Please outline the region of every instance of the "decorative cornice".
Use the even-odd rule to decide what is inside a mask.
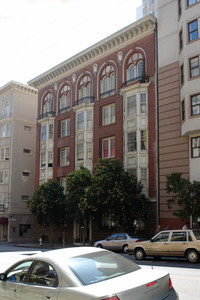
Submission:
[[[0,88],[0,96],[6,93],[7,93],[12,90],[15,89],[21,90],[21,91],[32,94],[37,95],[38,93],[37,89],[36,89],[33,87],[23,84],[13,81],[8,82],[6,85],[5,85]]]
[[[40,89],[51,83],[64,77],[76,71],[79,67],[85,67],[88,63],[91,63],[103,56],[108,54],[125,46],[131,42],[134,42],[145,37],[155,31],[156,18],[152,15],[149,15],[135,22],[115,33],[81,52],[63,62],[44,73],[29,81],[28,84],[38,89]]]

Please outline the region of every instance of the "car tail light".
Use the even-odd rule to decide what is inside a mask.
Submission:
[[[135,240],[135,242],[140,242],[139,238],[138,240]]]
[[[173,287],[171,278],[169,276],[169,289],[170,291]]]
[[[150,287],[158,283],[156,282],[158,281],[154,281],[146,285],[146,287]]]
[[[117,296],[114,296],[110,297],[102,299],[103,300],[120,300]]]

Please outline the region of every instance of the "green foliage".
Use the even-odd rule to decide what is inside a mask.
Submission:
[[[145,218],[146,214],[146,206],[147,200],[145,196],[141,194],[142,189],[142,185],[137,181],[137,178],[129,174],[124,170],[119,161],[120,160],[114,159],[110,160],[106,159],[99,159],[98,163],[95,166],[95,172],[92,178],[92,183],[91,187],[87,191],[87,196],[89,200],[90,206],[95,211],[99,214],[107,215],[107,217],[111,217],[115,224],[122,226],[128,230],[133,230],[133,225],[135,220],[140,220]]]
[[[175,213],[173,214],[177,216],[182,220],[189,218],[192,214],[193,222],[197,224],[197,220],[200,215],[200,182],[195,181],[194,180],[192,184],[189,180],[182,178],[182,174],[180,173],[173,173],[167,177],[166,190],[168,194],[173,193],[172,197],[168,200],[168,207],[172,209],[172,204],[178,204],[179,208]]]
[[[27,205],[35,217],[38,224],[45,226],[54,224],[58,225],[70,222],[75,219],[80,223],[85,221],[90,217],[105,215],[109,218],[112,217],[112,221],[126,229],[132,231],[133,229],[135,220],[144,220],[147,214],[147,199],[142,193],[142,187],[141,183],[137,181],[137,178],[129,174],[123,168],[117,159],[110,160],[106,159],[100,159],[95,166],[95,174],[92,176],[89,170],[81,166],[80,169],[72,172],[67,176],[66,181],[67,196],[65,197],[63,193],[63,189],[57,181],[51,180],[41,185],[27,203]]]
[[[50,179],[49,181],[44,183],[38,187],[38,188],[32,197],[27,202],[27,206],[35,217],[38,224],[45,226],[55,224],[57,225],[64,224],[65,216],[65,210],[66,206],[65,197],[63,193],[63,189],[57,181]]]
[[[90,212],[90,208],[86,195],[87,188],[91,185],[91,180],[92,176],[89,170],[81,166],[79,170],[76,170],[72,172],[67,176],[66,181],[66,185],[67,191],[68,193],[66,198],[67,210],[67,217],[68,221],[75,219],[79,221],[83,219],[88,216]]]

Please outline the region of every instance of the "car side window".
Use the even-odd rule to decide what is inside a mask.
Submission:
[[[182,231],[180,232],[174,232],[172,233],[171,242],[179,242],[186,241],[187,239],[186,232],[182,232]]]
[[[119,233],[117,237],[117,240],[122,240],[127,239],[126,235],[122,233]]]
[[[188,241],[193,241],[191,235],[190,231],[189,233],[188,231]]]
[[[168,232],[163,232],[158,235],[153,239],[152,238],[152,242],[167,242],[169,238],[170,233]]]
[[[39,261],[37,261],[32,271],[28,280],[29,283],[36,285],[43,285],[52,287],[56,287],[58,284],[57,274],[53,267],[47,263]]]
[[[115,240],[117,238],[117,234],[113,234],[106,239],[108,240]]]
[[[20,282],[24,282],[24,280],[28,271],[30,267],[33,262],[34,261],[28,261],[20,263],[13,268],[9,270],[7,274],[6,275],[7,280],[9,281]]]

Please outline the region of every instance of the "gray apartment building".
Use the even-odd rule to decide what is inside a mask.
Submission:
[[[33,226],[33,218],[26,206],[26,201],[34,193],[35,173],[35,149],[36,127],[37,99],[37,90],[32,87],[12,81],[0,88],[0,241],[16,242],[21,241],[32,241],[34,235]]]

